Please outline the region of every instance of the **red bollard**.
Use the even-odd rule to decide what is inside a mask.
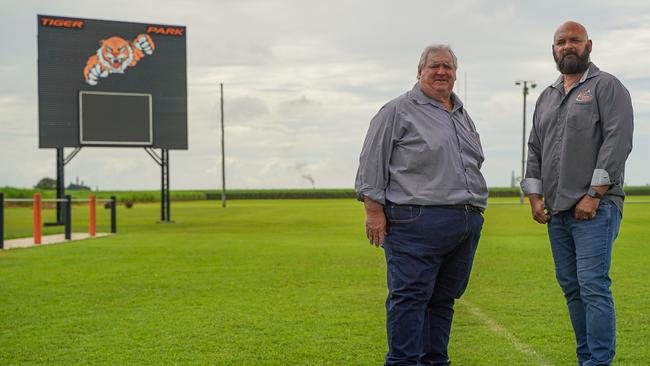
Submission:
[[[90,237],[94,237],[96,234],[96,197],[93,193],[89,197],[89,233]]]
[[[42,231],[41,233],[42,217],[41,195],[37,193],[33,194],[33,229],[34,245],[40,245],[41,243]]]

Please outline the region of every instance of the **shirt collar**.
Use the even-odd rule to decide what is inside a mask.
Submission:
[[[589,79],[598,75],[600,72],[599,68],[594,64],[590,62],[587,69],[579,81],[578,84],[580,84]],[[557,89],[563,89],[562,82],[563,84],[564,75],[561,74],[558,78],[551,86]]]
[[[419,104],[431,104],[436,107],[445,110],[443,104],[429,97],[423,93],[420,86],[419,80],[413,87],[411,91],[408,93],[410,98],[417,102]],[[451,100],[452,98],[453,105],[451,113],[453,113],[463,107],[463,104],[459,97],[452,91]]]

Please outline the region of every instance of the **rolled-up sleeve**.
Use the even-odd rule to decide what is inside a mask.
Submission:
[[[603,141],[598,152],[596,167],[593,172],[591,186],[608,185],[620,185],[623,178],[625,162],[632,149],[633,137],[633,109],[629,92],[617,79],[612,78],[607,80],[599,90],[598,101],[608,101],[598,105],[601,121]]]
[[[396,105],[391,103],[382,107],[372,120],[367,133],[360,156],[358,169],[355,182],[355,190],[357,199],[361,201],[366,197],[385,205],[385,193],[389,180],[389,163],[393,146],[393,132],[395,124],[396,114]]]
[[[533,115],[533,124],[528,142],[528,151],[526,168],[525,179],[522,179],[521,184],[521,188],[525,195],[537,194],[542,195],[541,162],[541,142],[537,130],[537,116],[538,106],[537,104],[535,113]]]

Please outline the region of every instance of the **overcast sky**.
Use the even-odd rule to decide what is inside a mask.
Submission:
[[[528,130],[535,100],[541,91],[558,77],[551,53],[552,36],[557,26],[568,19],[584,23],[593,41],[592,61],[603,70],[616,75],[631,92],[635,113],[634,149],[627,163],[626,184],[643,185],[650,183],[650,171],[646,160],[650,154],[650,1],[401,1],[244,1],[119,1],[105,2],[87,1],[20,1],[4,7],[0,31],[3,51],[0,60],[0,186],[32,187],[41,177],[55,177],[55,149],[38,149],[37,70],[36,14],[42,14],[187,26],[188,64],[189,150],[170,152],[171,189],[217,188],[221,186],[220,162],[219,83],[225,84],[226,152],[227,183],[230,188],[311,188],[307,175],[312,177],[317,187],[353,187],[358,157],[370,119],[384,103],[410,89],[416,80],[417,65],[422,48],[431,43],[449,43],[460,58],[456,90],[479,129],[486,159],[482,169],[489,186],[509,186],[512,172],[520,175],[522,134],[522,89],[513,84],[516,79],[535,80],[539,86],[528,95]],[[160,187],[160,169],[142,148],[84,148],[66,167],[66,184],[77,177],[95,189],[156,189]]]

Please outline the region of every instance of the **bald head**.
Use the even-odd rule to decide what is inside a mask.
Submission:
[[[585,27],[578,23],[573,21],[569,21],[562,24],[555,32],[552,48],[554,58],[558,69],[562,74],[569,75],[581,75],[588,67],[590,60],[590,55],[592,48],[592,41],[588,37]]]
[[[559,36],[563,34],[570,33],[579,34],[583,36],[585,40],[588,40],[588,36],[587,31],[585,27],[579,23],[574,21],[567,21],[558,27],[554,35],[554,43]]]

